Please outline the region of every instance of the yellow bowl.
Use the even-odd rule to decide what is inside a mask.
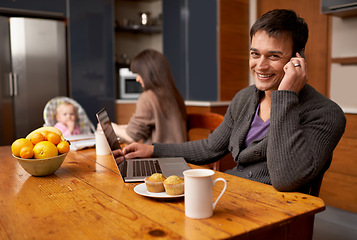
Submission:
[[[14,158],[16,158],[25,171],[32,175],[33,176],[45,176],[50,175],[57,171],[62,164],[68,153],[64,153],[55,157],[44,159],[26,159],[17,157],[13,155]]]

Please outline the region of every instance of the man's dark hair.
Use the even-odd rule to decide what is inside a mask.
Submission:
[[[250,39],[251,41],[255,33],[261,30],[266,31],[270,37],[279,37],[284,35],[291,36],[293,43],[293,55],[294,57],[296,52],[300,52],[304,49],[308,39],[308,27],[304,19],[299,17],[295,12],[291,10],[279,9],[275,9],[264,14],[255,22],[251,28],[250,33]]]

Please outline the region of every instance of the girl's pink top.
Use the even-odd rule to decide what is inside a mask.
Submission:
[[[57,122],[54,127],[58,128],[61,131],[64,137],[65,136],[77,135],[81,134],[80,131],[79,127],[76,124],[75,127],[72,133],[71,133],[65,125],[59,122]]]

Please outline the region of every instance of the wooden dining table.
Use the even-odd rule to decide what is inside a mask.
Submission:
[[[156,198],[139,195],[134,191],[134,187],[141,183],[124,183],[116,167],[115,161],[111,155],[97,156],[94,148],[77,151],[70,151],[62,165],[54,174],[43,177],[34,177],[27,173],[11,155],[11,150],[9,146],[1,146],[0,154],[0,239],[140,239],[311,239],[315,214],[324,210],[325,206],[322,199],[297,192],[279,192],[271,186],[219,172],[215,172],[214,178],[221,177],[226,179],[228,183],[227,190],[217,204],[212,217],[200,220],[187,218],[184,211],[184,197],[172,198]],[[218,182],[214,188],[214,199],[218,195],[224,184]],[[193,168],[200,168],[199,166],[189,165]]]

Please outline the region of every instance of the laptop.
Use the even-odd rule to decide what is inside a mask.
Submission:
[[[120,163],[116,164],[119,172],[125,182],[143,182],[146,177],[150,176],[154,173],[162,173],[166,177],[173,175],[183,177],[183,171],[190,169],[184,158],[180,157],[176,157],[172,158],[150,158],[130,159],[126,159]],[[98,112],[96,116],[102,128],[109,145],[112,152],[113,158],[115,160],[113,153],[114,150],[121,148],[117,137],[112,126],[106,110],[104,108]]]

